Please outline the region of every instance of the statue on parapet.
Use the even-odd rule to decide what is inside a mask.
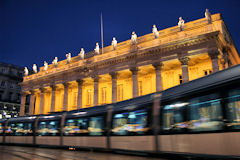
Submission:
[[[82,47],[81,50],[79,54],[78,54],[82,60],[83,58],[84,60],[85,52],[83,48]]]
[[[100,44],[96,43],[96,46],[94,50],[96,54],[100,54],[100,50],[99,45]]]
[[[37,73],[37,65],[35,64],[33,64],[33,69],[34,73]]]
[[[45,72],[48,68],[48,64],[45,60],[44,63],[44,67],[43,69]]]
[[[115,37],[113,37],[112,44],[114,50],[116,50],[117,45],[117,41]]]
[[[26,66],[24,69],[24,76],[28,76],[29,72]]]
[[[159,37],[159,33],[155,24],[154,23],[152,30],[153,33],[156,39],[157,38]]]
[[[137,36],[135,32],[133,30],[131,37],[131,42],[132,44],[136,44],[137,42]]]
[[[179,17],[179,20],[178,25],[180,29],[180,31],[183,31],[184,23],[184,19],[183,21],[182,17]]]
[[[52,63],[56,68],[58,64],[58,58],[56,56],[55,58],[52,62]]]
[[[71,59],[71,53],[67,53],[69,54],[66,54],[67,62],[68,63],[70,63]]]
[[[212,23],[211,14],[208,9],[206,9],[205,13],[205,17],[207,20],[209,25],[210,24]]]

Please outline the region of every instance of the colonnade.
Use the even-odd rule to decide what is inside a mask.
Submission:
[[[44,93],[46,92],[46,88],[42,87],[43,88],[39,88],[38,93],[40,90],[40,98],[39,111],[40,112],[36,113],[35,108],[36,102],[36,91],[32,90],[27,93],[23,92],[21,96],[21,104],[20,115],[24,115],[25,113],[25,104],[26,94],[30,94],[31,98],[30,99],[30,103],[29,114],[31,115],[36,114],[43,114],[44,112]],[[155,70],[155,77],[156,81],[154,85],[155,85],[156,91],[161,91],[163,90],[162,79],[162,72],[163,64],[162,62],[152,64]],[[182,57],[179,57],[178,59],[181,65],[182,75],[182,83],[185,83],[189,81],[189,69],[188,65],[190,60],[190,58],[186,56]],[[138,76],[139,68],[137,67],[133,67],[129,69],[131,73],[132,77],[132,98],[139,96]],[[93,99],[93,106],[99,105],[99,76],[101,75],[93,75],[95,76],[91,77],[93,80],[93,94],[94,92]],[[112,72],[108,74],[111,76],[112,92],[111,94],[112,98],[112,103],[118,102],[117,101],[117,88],[118,72]],[[82,86],[83,88],[84,79],[79,79],[75,81],[77,84],[78,89],[77,94],[77,105],[76,109],[78,109],[82,108],[83,102],[83,91]],[[70,84],[69,82],[64,82],[62,85],[64,89],[62,110],[67,112],[68,108],[68,91]],[[51,91],[51,106],[49,111],[51,112],[55,112],[56,110],[56,96],[57,86],[54,84],[49,86],[49,87]],[[212,72],[217,72],[219,69],[219,63],[218,54],[214,53],[210,53],[208,54],[211,59],[212,65]]]

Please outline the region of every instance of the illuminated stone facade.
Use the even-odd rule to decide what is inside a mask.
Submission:
[[[42,66],[39,72],[25,77],[21,84],[22,88],[22,106],[24,106],[26,95],[31,94],[29,114],[46,114],[50,112],[54,112],[72,110],[94,106],[104,104],[108,104],[159,91],[202,77],[206,75],[240,63],[239,56],[224,22],[219,14],[215,14],[211,16],[211,22],[204,18],[185,23],[182,31],[176,26],[159,31],[159,36],[157,37],[152,33],[137,38],[137,43],[131,43],[131,40],[118,43],[115,50],[112,45],[103,48],[104,53],[100,48],[100,54],[95,54],[94,51],[87,53],[83,59],[79,56],[73,57],[69,63],[67,60],[60,61],[57,66],[50,64],[45,72]],[[25,114],[24,107],[21,107],[21,115]]]

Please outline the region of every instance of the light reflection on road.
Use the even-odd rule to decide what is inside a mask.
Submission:
[[[133,156],[116,154],[99,152],[81,151],[72,151],[61,149],[56,149],[40,148],[30,147],[10,146],[0,146],[0,160],[162,160],[164,159],[157,158],[153,158],[141,156]]]

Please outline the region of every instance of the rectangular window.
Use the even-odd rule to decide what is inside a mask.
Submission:
[[[208,75],[212,73],[213,72],[209,69],[203,71],[204,73],[204,75]]]
[[[33,124],[31,123],[9,123],[7,127],[6,134],[6,135],[19,136],[31,136],[33,133]]]
[[[162,132],[166,133],[183,132],[184,130],[187,126],[186,120],[184,115],[185,115],[186,110],[186,106],[189,104],[185,102],[179,102],[177,103],[166,105],[163,107],[162,116],[163,119],[162,124]]]
[[[189,102],[188,114],[189,116],[188,129],[190,132],[207,131],[214,131],[223,129],[223,118],[221,104],[221,99],[220,99],[218,94],[212,94],[204,96],[203,96],[192,99]]]
[[[89,128],[88,126],[89,135],[94,136],[96,136],[103,135],[104,131],[104,117],[102,116],[99,116],[95,117],[91,117],[89,120]]]
[[[120,113],[113,115],[113,121],[112,134],[115,135],[141,135],[146,133],[149,129],[147,125],[147,116],[148,112],[147,109],[142,109],[140,110],[130,111],[128,112]]]
[[[0,136],[2,136],[3,135],[4,125],[3,123],[0,123]]]
[[[101,88],[101,96],[102,104],[106,104],[106,100],[107,92],[106,94],[107,90],[106,92],[107,88],[106,87],[102,87],[104,88]]]
[[[117,84],[117,101],[122,101],[123,99],[123,84],[119,84],[118,86]]]
[[[139,96],[142,96],[143,94],[143,92],[142,81],[138,81],[138,88]]]
[[[232,90],[228,93],[227,102],[227,110],[226,108],[227,116],[227,126],[232,129],[240,129],[240,90],[238,89],[234,89],[236,90]]]
[[[78,96],[78,92],[74,92],[74,97],[73,106],[76,107],[77,106]]]
[[[56,120],[51,120],[53,121],[40,121],[38,125],[37,135],[40,136],[58,136],[60,131],[60,122]]]
[[[2,81],[0,87],[5,88],[6,82],[4,81]]]
[[[88,135],[88,118],[77,118],[75,119],[67,119],[65,123],[64,130],[64,135],[67,136],[73,136]]]
[[[91,106],[92,104],[92,90],[87,90],[87,106]]]
[[[10,82],[10,87],[9,85],[10,89],[13,89],[15,84],[12,82]]]
[[[183,82],[183,80],[182,75],[179,75],[179,83],[182,84]]]

